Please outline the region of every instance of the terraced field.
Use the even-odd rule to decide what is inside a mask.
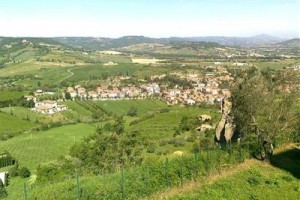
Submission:
[[[0,141],[0,149],[3,151],[7,150],[8,152],[20,162],[20,165],[28,167],[31,170],[35,170],[36,166],[40,163],[47,162],[56,159],[61,156],[68,154],[69,149],[75,142],[80,141],[81,138],[90,134],[94,132],[95,127],[90,125],[84,124],[77,124],[73,125],[66,125],[61,127],[55,128],[50,129],[46,131],[32,132],[23,134],[15,137],[6,141]]]
[[[108,112],[111,112],[118,115],[126,115],[128,111],[131,107],[133,107],[137,109],[137,115],[139,116],[145,114],[150,111],[158,111],[159,109],[167,107],[167,104],[162,101],[158,100],[118,100],[114,101],[99,101],[93,102],[97,105],[100,105],[102,108]]]
[[[35,123],[25,120],[19,119],[18,117],[5,113],[0,112],[0,135],[9,133],[13,133],[27,130],[37,125]]]
[[[24,119],[28,120],[32,122],[44,123],[57,122],[61,121],[65,119],[64,115],[61,113],[56,113],[52,115],[47,115],[39,113],[32,111],[28,108],[20,107],[7,107],[5,108],[1,108],[0,110],[8,114],[13,113],[13,115],[20,119]]]

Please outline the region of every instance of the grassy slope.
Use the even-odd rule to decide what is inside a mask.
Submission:
[[[280,200],[285,199],[300,199],[300,181],[287,172],[271,166],[266,164],[256,162],[250,169],[246,169],[236,173],[232,176],[228,176],[224,175],[221,179],[216,181],[211,184],[206,184],[202,187],[198,187],[190,192],[185,192],[173,196],[167,199],[205,199],[209,200],[230,199],[271,199],[275,200],[276,199]]]
[[[157,100],[121,100],[119,101],[110,101],[96,102],[94,103],[98,104],[104,109],[109,112],[120,115],[126,115],[128,111],[131,107],[133,107],[137,109],[137,115],[139,116],[145,114],[149,111],[153,111],[158,110],[161,108],[167,107],[167,103],[166,105],[164,102]]]
[[[228,199],[249,199],[253,200],[260,199],[270,199],[279,200],[299,199],[300,197],[300,159],[299,161],[300,149],[296,150],[291,148],[275,155],[273,159],[272,165],[254,160],[249,160],[235,168],[223,171],[221,175],[213,175],[206,178],[206,180],[202,180],[184,185],[184,188],[173,188],[170,190],[163,193],[159,194],[159,198],[172,199],[176,200],[181,199],[205,199],[209,200]],[[273,164],[274,161],[277,165]]]
[[[43,131],[23,134],[15,137],[9,140],[0,142],[0,150],[6,150],[12,154],[20,163],[22,166],[26,166],[32,170],[40,163],[47,162],[56,159],[61,155],[66,155],[71,145],[73,145],[75,141],[79,141],[83,137],[88,135],[94,132],[95,127],[85,124],[78,124],[74,125],[68,125]]]
[[[22,98],[20,97],[24,96],[24,94],[27,94],[25,92],[17,91],[0,91],[0,101],[10,100]]]
[[[12,112],[14,116],[18,117],[20,119],[25,119],[28,117],[32,122],[36,122],[36,120],[37,120],[42,123],[46,123],[53,122],[61,121],[65,118],[64,117],[62,113],[56,113],[52,115],[47,115],[39,113],[32,111],[28,108],[18,107],[4,107],[6,108],[1,108],[0,110],[9,114]]]
[[[22,131],[27,130],[34,126],[35,126],[35,124],[31,122],[24,120],[18,118],[12,115],[5,113],[0,113],[0,134],[4,134],[5,133]]]

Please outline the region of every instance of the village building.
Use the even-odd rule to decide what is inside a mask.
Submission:
[[[56,101],[46,100],[44,101],[39,101],[35,102],[35,106],[30,110],[44,114],[53,114],[57,112],[61,112],[62,111],[67,110],[67,106],[65,105],[58,105]]]

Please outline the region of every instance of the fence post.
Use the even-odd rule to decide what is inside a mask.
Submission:
[[[165,163],[165,167],[166,181],[166,186],[169,187],[170,187],[170,182],[168,172],[169,174],[168,163],[168,159],[167,157]]]
[[[242,152],[241,146],[239,144],[239,163],[241,163],[245,160],[244,159]]]
[[[217,168],[218,170],[219,175],[221,172],[220,167],[221,169],[221,152],[220,148],[222,148],[218,146],[217,149],[218,147],[218,154],[217,157],[218,161],[217,165],[218,164]]]
[[[197,151],[195,151],[194,154],[194,168],[195,180],[198,176],[198,160],[199,162]]]
[[[24,200],[25,200],[29,199],[27,197],[27,192],[26,183],[24,183]]]
[[[77,184],[77,200],[81,200],[82,192],[80,186],[79,177],[77,174],[76,178]]]
[[[180,161],[180,183],[182,187],[183,183],[183,168],[182,163],[183,163],[182,159],[183,161],[183,156],[181,156]]]
[[[121,172],[121,188],[122,200],[125,200],[125,192],[124,177],[124,170],[122,165]]]

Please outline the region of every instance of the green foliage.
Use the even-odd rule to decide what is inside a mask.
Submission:
[[[127,115],[128,116],[136,116],[137,114],[137,109],[134,107],[132,107],[128,110]]]
[[[22,167],[19,171],[19,175],[23,178],[25,178],[30,177],[31,173],[28,168],[24,167]]]
[[[141,152],[138,146],[140,145],[136,137],[136,133],[130,134],[118,135],[113,133],[102,134],[96,133],[84,139],[82,143],[72,146],[70,153],[73,157],[80,159],[87,170],[91,171],[93,173],[98,174],[104,171],[114,172],[122,166],[131,166],[139,164],[141,161]]]
[[[71,96],[69,92],[66,92],[65,95],[65,99],[67,100],[71,100]]]
[[[113,131],[117,134],[119,135],[123,133],[124,131],[124,122],[123,117],[118,117],[113,125]]]
[[[297,118],[294,111],[296,106],[297,92],[288,93],[282,89],[286,87],[285,84],[289,83],[289,87],[294,87],[292,81],[292,76],[288,74],[275,73],[275,74],[270,71],[264,71],[262,72],[252,67],[242,79],[238,81],[232,92],[232,98],[231,98],[233,105],[232,112],[234,117],[234,121],[237,126],[238,131],[244,134],[250,134],[255,133],[258,138],[260,147],[263,151],[262,158],[269,159],[272,155],[276,137],[284,136],[291,133],[295,129],[297,122]]]
[[[100,199],[122,199],[122,190],[127,199],[139,199],[148,197],[150,195],[169,187],[174,187],[179,186],[186,181],[189,181],[196,177],[215,170],[221,165],[225,165],[226,161],[222,157],[220,161],[217,161],[218,153],[217,151],[211,151],[208,155],[204,154],[195,154],[198,156],[195,158],[194,154],[189,154],[185,156],[168,158],[168,161],[148,158],[147,160],[144,160],[142,164],[129,168],[124,168],[123,173],[119,171],[111,174],[104,174],[96,176],[92,176],[82,177],[80,183],[80,188],[82,188],[82,199],[91,199],[95,198]],[[30,193],[33,197],[45,199],[49,199],[55,196],[59,199],[74,197],[76,194],[75,176],[73,179],[61,182],[59,177],[52,185],[51,189],[44,186],[36,186]],[[233,159],[231,164],[239,162]],[[204,165],[208,166],[207,172],[204,167]],[[58,173],[57,177],[65,176]],[[226,151],[222,151],[221,154],[226,154]],[[234,155],[237,153],[235,149],[233,153]]]
[[[6,197],[8,196],[6,195],[8,195],[5,187],[1,179],[0,181],[0,199],[2,199]]]

